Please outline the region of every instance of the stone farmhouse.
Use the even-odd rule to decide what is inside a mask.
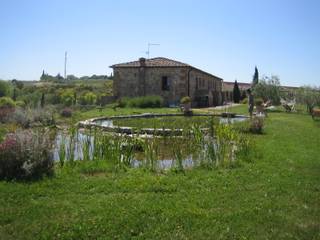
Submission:
[[[141,58],[137,61],[122,63],[109,66],[113,69],[114,81],[114,87],[113,85],[114,96],[118,99],[125,97],[132,97],[152,95],[157,95],[163,97],[164,103],[168,106],[178,106],[182,97],[188,96],[191,98],[193,107],[204,107],[220,105],[222,104],[222,79],[192,66],[181,62],[161,57],[148,59]]]

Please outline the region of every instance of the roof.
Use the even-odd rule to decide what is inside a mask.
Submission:
[[[177,61],[162,57],[156,57],[158,58],[145,59],[145,66],[148,67],[190,67],[190,65]],[[112,68],[117,67],[140,67],[141,65],[140,61],[138,60],[136,61],[128,62],[117,64],[111,66]],[[144,59],[143,57],[142,59]]]
[[[112,68],[124,68],[128,67],[132,68],[144,66],[145,67],[187,67],[198,70],[199,71],[205,74],[212,76],[221,80],[223,79],[219,77],[218,77],[199,69],[192,66],[188,64],[174,60],[162,57],[157,57],[149,59],[141,58],[139,60],[117,64],[110,66]]]

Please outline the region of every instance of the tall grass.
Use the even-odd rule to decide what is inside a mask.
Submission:
[[[151,141],[145,140],[144,150],[145,156],[144,167],[149,170],[153,172],[155,172],[157,169],[157,160],[159,149],[157,144],[155,140],[153,138]]]
[[[195,124],[190,127],[185,127],[181,136],[168,135],[162,138],[164,142],[166,154],[171,152],[172,166],[173,170],[177,172],[185,172],[185,161],[192,161],[191,165],[209,169],[213,169],[219,166],[230,166],[240,158],[247,158],[252,149],[252,144],[248,135],[238,131],[230,124],[221,124],[212,118],[207,120],[207,127],[203,129],[203,124]],[[67,161],[71,166],[74,160],[79,160],[81,159],[85,162],[97,162],[96,167],[101,160],[115,170],[125,170],[133,166],[137,151],[142,151],[144,160],[139,165],[153,172],[159,171],[159,167],[158,159],[160,154],[164,154],[162,148],[160,149],[160,140],[156,137],[142,140],[139,136],[115,135],[101,132],[99,129],[93,129],[80,137],[78,129],[74,128],[70,130],[69,138],[61,137],[59,153],[59,162],[62,168]],[[77,149],[77,159],[74,154]]]

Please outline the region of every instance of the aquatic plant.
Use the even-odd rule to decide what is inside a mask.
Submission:
[[[64,135],[62,133],[60,136],[60,141],[58,153],[59,157],[59,163],[60,167],[63,167],[66,160],[66,149],[65,144],[66,146],[66,140]]]
[[[159,152],[158,146],[155,140],[156,139],[153,139],[149,141],[147,140],[145,141],[144,150],[145,156],[144,167],[149,170],[153,172],[155,172],[157,169],[157,162],[158,150]]]

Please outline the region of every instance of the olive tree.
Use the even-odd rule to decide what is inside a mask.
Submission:
[[[317,106],[320,106],[320,87],[316,87],[304,86],[300,88],[299,88],[296,93],[296,98],[297,102],[301,104],[306,105],[308,113],[312,113],[313,108]]]
[[[265,101],[270,101],[275,105],[279,105],[281,96],[280,93],[280,80],[278,76],[273,75],[270,77],[265,76],[261,79],[260,79],[258,83],[254,86],[253,91],[254,95],[259,98],[261,98]]]

